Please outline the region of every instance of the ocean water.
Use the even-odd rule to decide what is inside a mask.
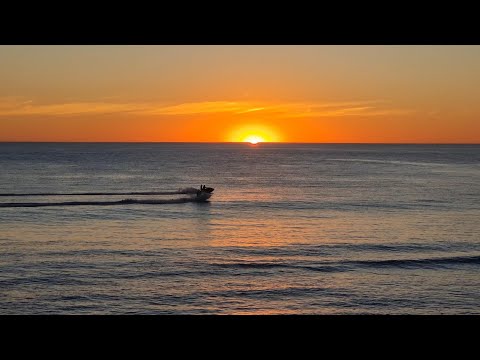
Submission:
[[[2,143],[0,149],[0,314],[480,314],[480,145],[363,145],[317,144],[188,144],[172,143],[116,144]],[[179,189],[198,187],[202,184],[216,188],[208,203],[191,202]],[[18,207],[19,203],[27,205],[52,205],[36,207]],[[140,195],[135,192],[162,194]]]

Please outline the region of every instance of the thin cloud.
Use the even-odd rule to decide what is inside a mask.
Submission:
[[[199,102],[185,103],[169,106],[165,106],[157,105],[148,110],[144,111],[144,113],[154,115],[189,115],[211,113],[215,113],[230,112],[232,113],[245,110],[245,104],[238,102],[216,101],[212,102]]]
[[[261,111],[267,109],[264,107],[256,107],[258,108],[253,108],[241,111],[236,113],[237,114],[242,114],[252,112]]]
[[[131,104],[96,102],[82,102],[74,103],[52,104],[37,104],[30,100],[6,99],[2,99],[0,102],[0,116],[12,116],[45,115],[53,116],[70,115],[95,114],[134,112],[142,111],[146,108],[140,104]]]
[[[103,101],[99,102],[73,102],[58,104],[38,104],[31,100],[13,97],[0,98],[0,116],[20,116],[37,115],[56,116],[108,114],[116,114],[129,113],[137,115],[160,116],[172,116],[225,113],[234,115],[247,116],[253,113],[274,118],[323,117],[362,116],[375,116],[406,113],[406,110],[385,109],[379,106],[382,102],[377,100],[369,101],[361,101],[314,103],[285,103],[279,104],[239,101],[241,102],[225,101],[193,102],[169,105],[154,103],[120,103]]]

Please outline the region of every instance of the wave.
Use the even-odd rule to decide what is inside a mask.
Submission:
[[[374,267],[434,267],[444,265],[467,264],[480,265],[480,255],[475,255],[473,256],[462,256],[444,257],[432,258],[410,259],[398,259],[376,260],[370,260],[350,261],[345,263],[359,266]]]
[[[426,166],[444,166],[448,164],[440,163],[417,162],[408,161],[390,160],[365,159],[355,159],[333,158],[328,158],[327,161],[331,161],[354,162],[358,162],[379,163],[384,164],[399,165],[403,165]]]
[[[198,189],[191,187],[181,188],[176,191],[169,191],[159,192],[155,191],[141,192],[94,192],[72,193],[0,193],[0,197],[19,197],[42,196],[96,196],[119,195],[169,195],[188,194],[192,194],[196,193]]]
[[[291,269],[295,270],[299,269],[320,272],[340,272],[345,270],[332,263],[319,266],[317,265],[302,265],[291,263],[285,263],[263,262],[234,262],[230,263],[212,263],[208,265],[220,268],[229,269],[243,269],[247,270],[252,269],[252,270],[259,269]]]
[[[0,203],[0,208],[27,207],[40,207],[63,206],[100,206],[119,205],[142,204],[150,204],[154,205],[161,204],[175,204],[189,202],[196,202],[197,200],[193,197],[191,198],[168,199],[164,200],[149,200],[127,199],[122,200],[118,201],[80,201],[58,202],[45,202],[41,203],[37,202],[11,203]]]
[[[282,269],[302,270],[320,272],[336,272],[351,271],[358,267],[379,268],[435,268],[443,266],[463,264],[470,265],[480,265],[480,254],[473,256],[460,256],[433,258],[407,259],[366,260],[344,260],[319,263],[270,262],[242,262],[220,263],[212,263],[208,265],[216,267],[235,270],[236,269],[243,269],[247,270],[252,269],[264,270],[269,269]]]

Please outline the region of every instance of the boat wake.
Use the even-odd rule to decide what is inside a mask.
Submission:
[[[120,205],[143,204],[149,204],[153,205],[164,204],[176,204],[190,202],[199,202],[194,196],[189,198],[167,199],[163,200],[145,199],[125,199],[118,201],[79,201],[57,202],[28,202],[6,203],[0,203],[0,208],[27,207],[41,207],[64,206],[99,206]],[[204,201],[203,199],[200,201]]]
[[[63,206],[105,206],[114,205],[149,204],[153,205],[164,204],[176,204],[190,202],[206,202],[211,196],[213,189],[204,187],[200,190],[192,187],[181,188],[177,191],[159,192],[100,192],[78,193],[40,193],[18,194],[19,193],[0,194],[0,196],[9,197],[51,196],[93,196],[98,195],[102,196],[111,195],[176,195],[183,194],[189,196],[175,199],[129,199],[105,201],[74,201],[52,202],[14,202],[0,203],[0,208],[27,207],[40,207]]]
[[[20,197],[43,196],[97,196],[130,195],[169,195],[190,194],[194,194],[199,190],[192,187],[188,187],[186,188],[181,188],[176,191],[168,191],[160,192],[156,191],[140,192],[94,192],[72,193],[15,193],[0,193],[0,197]]]

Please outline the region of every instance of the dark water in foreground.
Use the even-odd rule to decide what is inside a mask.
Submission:
[[[480,145],[360,145],[262,144],[255,146],[242,144],[9,144],[0,144],[0,194],[10,194],[0,197],[0,314],[388,314],[480,314]],[[201,185],[214,186],[214,194],[209,203],[193,203],[177,190]],[[49,203],[57,206],[39,207],[5,207],[7,203]],[[62,193],[66,195],[13,196],[13,194]],[[143,195],[133,194],[111,195],[121,193],[162,193]],[[95,206],[95,202],[113,202],[109,205]],[[93,195],[71,195],[79,193],[97,193]]]

